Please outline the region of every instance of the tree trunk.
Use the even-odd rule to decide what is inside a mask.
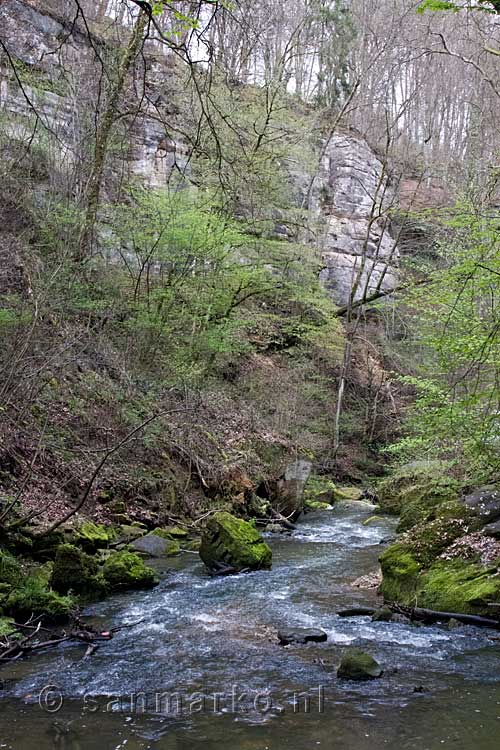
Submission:
[[[112,130],[118,108],[120,98],[123,92],[127,75],[140,50],[149,16],[145,11],[141,11],[137,18],[128,44],[121,57],[115,81],[112,86],[104,112],[97,128],[95,142],[94,157],[85,193],[85,215],[76,253],[76,260],[80,262],[86,259],[91,253],[98,208],[110,135]]]

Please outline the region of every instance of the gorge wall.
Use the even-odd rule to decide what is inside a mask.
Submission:
[[[49,3],[36,0],[6,0],[0,7],[0,30],[11,57],[18,66],[17,81],[4,54],[0,72],[0,112],[8,115],[5,121],[9,134],[28,141],[37,130],[37,137],[46,130],[55,135],[57,155],[66,170],[78,169],[78,164],[85,160],[85,150],[93,131],[84,132],[77,125],[79,114],[91,94],[85,84],[85,74],[99,63],[95,59],[111,42],[96,34],[89,39],[88,33],[77,24],[70,28],[66,19],[58,16]],[[380,161],[365,141],[356,132],[344,131],[333,134],[322,154],[318,173],[314,176],[310,205],[319,220],[320,230],[314,242],[319,242],[323,266],[320,277],[336,303],[345,306],[356,284],[356,300],[395,286],[398,254],[381,211],[393,198]],[[136,178],[153,189],[168,185],[173,175],[182,175],[188,164],[188,150],[182,139],[167,131],[162,119],[180,126],[189,113],[184,110],[174,69],[168,58],[154,53],[147,55],[148,72],[145,96],[140,112],[120,134],[109,171],[123,179]],[[78,86],[69,85],[65,72],[69,69],[83,71]]]

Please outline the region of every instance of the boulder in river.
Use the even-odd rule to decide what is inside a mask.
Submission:
[[[130,545],[135,551],[151,557],[169,557],[180,553],[180,546],[178,542],[158,535],[154,532],[152,532],[135,540]]]
[[[281,645],[287,645],[293,643],[298,643],[303,644],[309,642],[325,642],[327,639],[327,635],[323,630],[315,628],[283,628],[278,631],[278,638]]]
[[[343,657],[337,672],[337,676],[342,679],[355,680],[368,680],[377,678],[381,676],[383,672],[382,668],[374,658],[369,654],[359,649],[350,649]]]
[[[221,511],[214,514],[208,522],[203,534],[200,549],[200,558],[211,571],[220,571],[237,572],[245,570],[270,569],[272,562],[272,556],[271,549],[264,541],[260,533],[249,523],[226,512]]]
[[[158,582],[155,572],[144,564],[143,560],[135,553],[125,551],[122,551],[111,554],[104,564],[102,571],[104,578],[112,589],[122,589],[149,588],[155,586]]]

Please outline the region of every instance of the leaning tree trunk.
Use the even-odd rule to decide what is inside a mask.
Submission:
[[[127,75],[140,51],[149,17],[147,11],[141,11],[137,18],[127,46],[123,52],[119,63],[116,78],[111,87],[105,109],[97,128],[95,143],[94,156],[85,193],[85,214],[76,254],[76,259],[81,262],[88,257],[91,251],[104,172],[105,163],[109,140],[117,112],[120,98],[123,92]]]

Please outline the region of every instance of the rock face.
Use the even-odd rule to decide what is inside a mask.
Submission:
[[[282,476],[278,480],[276,484],[275,496],[273,498],[273,507],[285,517],[295,521],[304,509],[304,489],[311,472],[312,466],[311,462],[299,459],[287,466]]]
[[[345,654],[337,671],[337,676],[342,679],[355,680],[369,680],[377,678],[382,675],[382,669],[376,660],[370,654],[358,649],[352,649]]]
[[[353,133],[336,133],[331,139],[323,156],[312,196],[314,209],[324,220],[323,250],[322,255],[324,266],[320,278],[337,304],[344,305],[348,302],[351,290],[359,272],[360,278],[355,300],[379,290],[385,291],[394,287],[397,282],[397,265],[399,255],[385,221],[377,217],[380,208],[388,205],[392,199],[381,163],[364,139]]]
[[[272,559],[271,550],[257,530],[249,523],[233,516],[226,512],[217,512],[210,519],[203,534],[199,553],[201,558],[207,567],[213,571],[222,571],[226,569],[232,572],[247,570],[267,569],[271,567]]]
[[[492,485],[483,487],[468,495],[463,499],[466,506],[473,514],[479,518],[486,524],[500,519],[500,489],[495,486]]]

